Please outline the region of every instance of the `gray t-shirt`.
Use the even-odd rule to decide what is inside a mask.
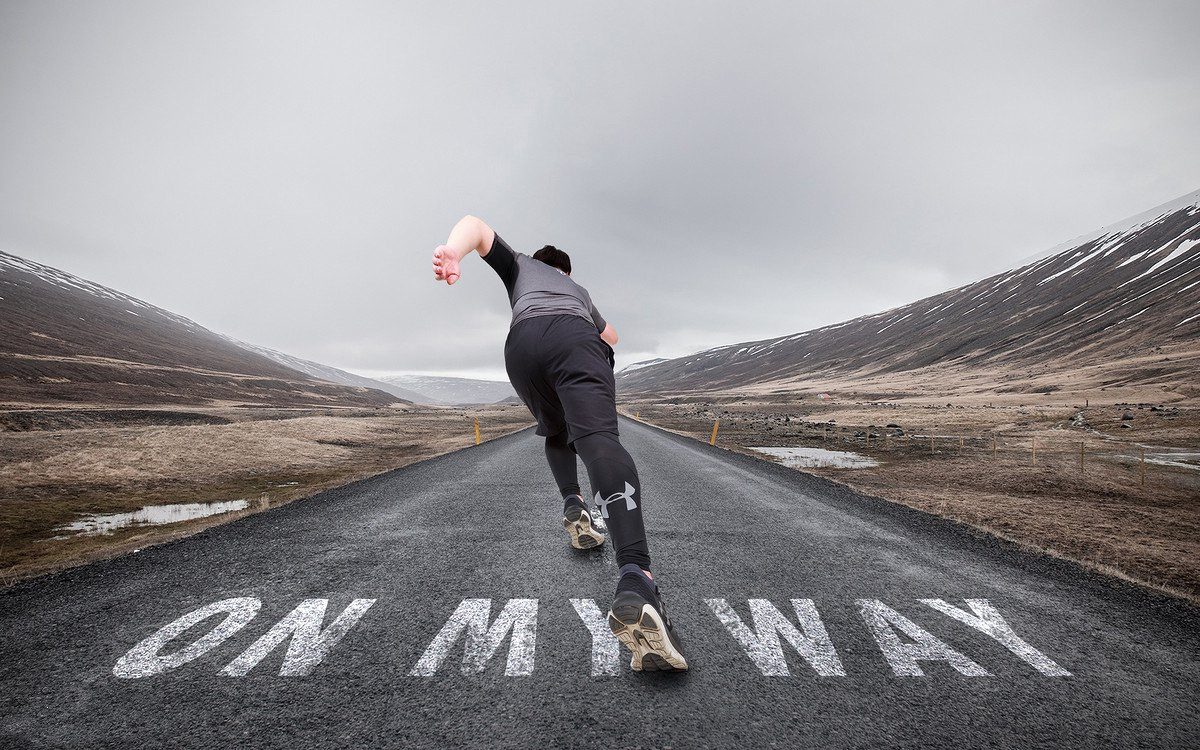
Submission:
[[[525,319],[542,316],[566,314],[579,316],[592,321],[599,332],[604,330],[606,322],[594,305],[587,290],[560,270],[522,253],[515,252],[497,234],[490,251],[484,259],[498,274],[505,284],[513,311],[510,328]]]

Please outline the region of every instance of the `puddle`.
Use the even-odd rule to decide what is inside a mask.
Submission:
[[[58,527],[56,531],[73,533],[85,536],[109,534],[116,529],[133,526],[163,525],[245,509],[250,505],[246,499],[235,500],[206,503],[189,503],[146,506],[137,511],[113,514],[100,514],[90,515],[68,524]]]
[[[821,467],[840,468],[869,468],[879,466],[879,462],[874,459],[854,452],[802,447],[749,447],[753,450],[778,458],[785,465],[792,468],[817,468]]]
[[[1123,463],[1137,463],[1141,460],[1137,448],[1147,449],[1145,455],[1145,463],[1167,467],[1183,469],[1193,471],[1200,471],[1200,452],[1195,452],[1165,447],[1134,444],[1134,446],[1119,453],[1099,453],[1095,455]]]
[[[1159,465],[1200,471],[1200,453],[1194,452],[1181,452],[1151,453],[1146,453],[1146,462]]]

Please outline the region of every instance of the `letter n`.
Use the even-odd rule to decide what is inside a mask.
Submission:
[[[374,603],[375,599],[355,599],[329,626],[322,629],[328,603],[328,599],[307,599],[299,605],[220,672],[224,676],[240,677],[245,675],[286,639],[291,638],[279,674],[283,676],[304,676],[310,673]]]

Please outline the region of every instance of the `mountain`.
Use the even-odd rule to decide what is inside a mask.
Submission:
[[[471,404],[490,404],[506,400],[517,395],[509,382],[463,378],[428,376],[412,374],[399,374],[377,378],[383,382],[414,391],[423,397],[412,399],[419,403],[464,405]]]
[[[422,394],[401,387],[397,385],[358,375],[330,366],[286,354],[270,348],[241,341],[223,334],[218,334],[238,346],[266,357],[289,368],[325,381],[356,387],[374,388],[391,394],[402,400],[418,403],[428,403],[429,399]]]
[[[625,373],[629,373],[633,371],[668,361],[666,358],[653,358],[655,359],[644,360],[630,364],[618,371],[618,374]]]
[[[1171,385],[1200,397],[1195,368],[1200,367],[1200,190],[1169,203],[1076,240],[1016,269],[895,309],[788,336],[725,346],[619,374],[618,387],[622,393],[709,391],[748,387],[794,389],[813,383],[900,382],[898,375],[941,373],[961,377],[985,369],[1010,388],[1059,389],[1067,373],[1085,373],[1089,384],[1100,387],[1148,384]]]
[[[62,271],[0,251],[0,402],[18,404],[74,403],[107,403],[130,404],[228,402],[288,406],[311,405],[382,406],[397,403],[397,397],[376,389],[329,383],[239,346],[188,319],[122,293]]]

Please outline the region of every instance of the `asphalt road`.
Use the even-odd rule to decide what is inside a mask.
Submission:
[[[135,555],[50,576],[0,593],[0,747],[14,747],[738,747],[1195,747],[1200,740],[1200,610],[812,477],[622,420],[623,440],[639,464],[651,550],[668,606],[685,640],[692,671],[684,675],[634,674],[624,653],[614,662],[603,631],[594,643],[585,616],[606,611],[616,581],[611,551],[574,552],[559,524],[559,505],[536,437],[530,430],[350,485]]]

